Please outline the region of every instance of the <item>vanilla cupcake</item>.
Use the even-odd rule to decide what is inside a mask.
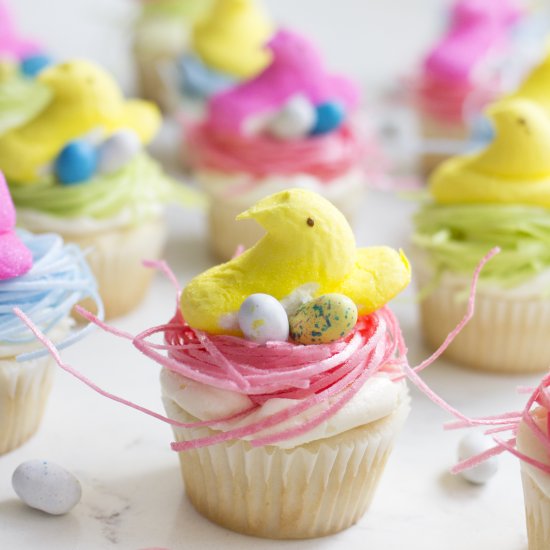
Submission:
[[[89,297],[99,304],[95,282],[80,250],[74,245],[64,245],[61,238],[51,234],[35,236],[27,232],[14,232],[15,213],[4,178],[0,175],[0,455],[20,446],[36,432],[41,420],[52,382],[54,363],[44,352],[34,353],[39,346],[32,334],[15,315],[14,308],[19,308],[53,341],[65,346],[75,340],[78,334],[70,334],[74,322],[70,316],[72,307],[81,299]]]
[[[399,325],[385,304],[407,285],[411,273],[405,256],[385,247],[356,249],[353,234],[343,215],[325,199],[310,191],[291,189],[263,199],[240,216],[260,223],[268,233],[254,247],[227,263],[212,268],[191,281],[181,293],[181,305],[171,322],[157,330],[165,335],[167,358],[138,337],[136,347],[165,366],[161,376],[163,400],[178,442],[171,446],[178,451],[186,493],[197,510],[209,519],[232,530],[261,537],[287,539],[325,536],[349,527],[363,515],[369,505],[397,435],[409,412],[409,396],[398,358]]]
[[[0,136],[0,167],[5,173],[18,213],[20,225],[34,232],[53,232],[89,251],[88,260],[96,276],[108,316],[113,317],[127,312],[141,302],[153,274],[141,265],[142,258],[155,259],[162,255],[166,232],[163,212],[166,202],[185,199],[187,193],[166,176],[160,167],[144,150],[144,145],[152,139],[160,122],[158,111],[152,104],[136,100],[125,100],[111,77],[100,68],[85,61],[72,61],[44,69],[36,79],[50,90],[52,99],[36,116]]]
[[[546,370],[550,362],[550,297],[548,292],[550,272],[550,119],[540,107],[524,100],[514,100],[493,107],[489,112],[496,128],[495,140],[479,153],[451,159],[442,164],[430,180],[431,201],[416,214],[413,241],[416,246],[415,265],[418,285],[425,296],[420,305],[422,329],[426,342],[435,349],[464,315],[469,276],[478,262],[491,248],[498,246],[502,251],[482,271],[476,300],[476,315],[447,350],[447,356],[458,363],[474,368],[501,372],[520,373]]]
[[[498,436],[492,435],[495,445],[489,452],[468,459],[454,468],[454,473],[460,472],[476,465],[490,457],[506,451],[512,453],[520,459],[525,505],[526,520],[529,550],[547,550],[550,546],[550,435],[549,431],[550,421],[550,375],[546,375],[530,397],[523,411],[519,413],[509,413],[477,419],[461,419],[451,427],[455,428],[481,425],[491,428],[491,435],[498,432]]]
[[[351,119],[359,104],[359,89],[346,78],[327,72],[316,48],[306,39],[290,31],[280,30],[269,43],[272,59],[270,65],[257,77],[228,91],[218,94],[210,100],[205,120],[189,129],[184,144],[186,161],[190,164],[197,179],[210,198],[210,240],[213,251],[221,258],[230,258],[238,245],[252,246],[263,232],[252,224],[237,224],[234,217],[263,197],[290,187],[306,188],[322,194],[332,202],[351,220],[360,207],[366,186],[365,150]]]
[[[263,46],[272,34],[272,26],[257,0],[220,0],[196,2],[171,1],[161,0],[146,4],[136,30],[135,50],[142,87],[148,97],[157,101],[166,110],[182,110],[183,116],[201,117],[205,101],[212,95],[236,83],[254,76],[266,66],[270,56]]]
[[[471,124],[476,123],[485,106],[512,86],[518,72],[517,64],[521,54],[519,45],[513,43],[518,24],[525,15],[525,8],[516,0],[492,0],[487,2],[475,0],[455,0],[452,6],[447,30],[426,56],[414,87],[414,104],[419,116],[419,123],[424,152],[420,159],[421,169],[424,174],[428,174],[441,162],[450,156],[463,152],[468,145]]]

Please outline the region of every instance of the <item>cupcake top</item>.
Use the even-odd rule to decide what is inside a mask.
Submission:
[[[360,148],[357,137],[350,125],[350,116],[359,105],[359,92],[354,83],[344,77],[328,72],[317,49],[304,37],[286,30],[280,30],[268,44],[272,57],[270,65],[257,77],[213,97],[209,102],[206,120],[192,129],[188,139],[191,160],[197,167],[228,172],[242,172],[257,175],[306,173],[328,179],[344,172],[359,162]]]
[[[82,332],[66,337],[71,325],[69,317],[72,308],[79,301],[90,296],[98,305],[101,317],[102,308],[95,282],[80,250],[74,245],[64,245],[60,237],[50,234],[35,236],[25,231],[15,232],[15,212],[5,180],[0,172],[0,359],[12,357],[36,348],[34,335],[16,318],[13,308],[20,308],[45,334],[61,337],[60,347],[65,347],[81,336]]]
[[[476,465],[491,456],[507,451],[515,455],[522,461],[524,469],[536,482],[539,487],[550,499],[550,375],[546,375],[537,388],[533,390],[523,410],[477,419],[465,419],[451,423],[448,427],[453,429],[458,428],[478,426],[486,426],[492,428],[490,433],[495,442],[495,447],[482,455],[475,456],[459,464],[452,470],[455,473]]]
[[[421,109],[431,115],[451,122],[463,120],[467,101],[477,103],[470,107],[478,109],[492,99],[502,85],[501,79],[505,55],[510,48],[512,31],[523,13],[519,0],[456,0],[450,12],[450,23],[446,32],[425,58],[418,86],[417,100]]]
[[[139,100],[125,100],[112,78],[99,67],[86,61],[78,60],[67,62],[44,69],[36,78],[51,92],[51,101],[32,119],[0,136],[0,167],[6,174],[16,206],[23,209],[30,209],[61,218],[90,217],[96,219],[105,219],[124,212],[124,223],[131,223],[152,212],[158,213],[159,205],[185,192],[170,181],[142,148],[154,137],[160,123],[160,114],[153,104]]]
[[[496,128],[495,140],[478,153],[453,158],[443,163],[432,175],[429,188],[433,201],[424,206],[415,217],[416,231],[412,240],[422,248],[430,252],[430,260],[439,272],[470,273],[481,256],[494,246],[499,246],[503,251],[482,271],[481,278],[505,287],[516,287],[524,283],[529,283],[525,291],[538,294],[547,293],[548,283],[543,274],[550,268],[550,253],[548,247],[550,236],[550,120],[540,106],[525,100],[514,100],[494,105],[488,112]],[[540,284],[534,284],[534,277],[542,277]]]
[[[252,248],[227,263],[214,267],[193,279],[183,290],[177,313],[168,325],[147,332],[164,332],[168,356],[163,356],[138,336],[136,347],[166,367],[163,377],[163,394],[202,422],[215,424],[223,433],[214,438],[174,445],[178,450],[242,436],[262,444],[289,446],[339,433],[391,413],[404,397],[403,380],[396,384],[400,369],[394,360],[399,338],[397,324],[385,304],[405,287],[410,279],[410,267],[403,253],[384,247],[357,249],[352,232],[343,215],[329,202],[313,192],[294,188],[265,198],[239,217],[256,219],[266,230],[268,234]]]

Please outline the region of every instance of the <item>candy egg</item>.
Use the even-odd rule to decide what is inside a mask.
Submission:
[[[458,448],[458,460],[462,461],[482,453],[486,451],[493,446],[491,439],[484,436],[480,433],[475,431],[468,434],[460,440]],[[474,467],[467,470],[462,471],[460,475],[468,481],[474,484],[484,484],[498,471],[498,457],[494,456]]]
[[[53,63],[52,58],[46,55],[42,54],[36,54],[29,56],[25,57],[21,62],[20,67],[22,73],[26,76],[31,78],[36,76],[44,69]]]
[[[19,465],[12,475],[12,485],[16,493],[23,502],[31,507],[53,515],[60,515],[68,513],[81,499],[81,485],[75,476],[57,464],[44,460],[31,460]]]
[[[240,328],[246,338],[260,344],[263,344],[269,341],[286,341],[289,333],[289,324],[286,312],[281,304],[277,299],[270,295],[258,293],[249,296],[241,305],[238,315],[238,320]]]
[[[311,132],[315,125],[317,117],[315,108],[309,100],[304,95],[295,95],[287,101],[277,114],[274,115],[267,126],[267,131],[274,137],[283,140],[299,139],[306,136]]]
[[[315,123],[311,131],[311,135],[319,135],[328,133],[336,129],[342,125],[345,117],[345,110],[343,104],[337,101],[330,101],[318,105],[316,108],[316,118]]]
[[[100,145],[98,153],[98,168],[101,173],[111,173],[117,171],[128,163],[131,159],[135,157],[142,147],[138,135],[133,131],[129,129],[122,129],[113,134]]]
[[[292,339],[301,344],[313,344],[330,343],[346,336],[354,329],[358,315],[357,307],[353,301],[345,295],[333,293],[323,295],[302,305],[290,319],[290,334]]]
[[[97,153],[95,148],[86,140],[75,140],[67,144],[62,150],[55,161],[54,169],[57,177],[61,183],[69,185],[82,182],[88,180],[94,175],[97,165]]]

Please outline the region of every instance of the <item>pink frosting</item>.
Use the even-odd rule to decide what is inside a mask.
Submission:
[[[292,175],[301,173],[315,176],[325,183],[344,174],[352,168],[360,165],[363,154],[363,144],[353,129],[346,125],[333,132],[319,136],[314,136],[299,140],[277,140],[265,135],[247,136],[238,134],[230,135],[217,132],[208,122],[191,127],[188,134],[187,153],[193,167],[229,173],[245,173],[256,179],[270,175]]]
[[[31,269],[33,260],[31,251],[24,245],[14,232],[16,218],[15,209],[4,177],[0,172],[0,280],[10,279],[25,274]]]
[[[351,81],[342,76],[330,74],[326,71],[321,55],[312,43],[305,38],[287,30],[280,30],[268,44],[273,56],[272,63],[256,78],[215,96],[211,100],[209,105],[208,124],[219,133],[237,134],[242,133],[245,121],[250,117],[276,111],[291,97],[300,94],[306,97],[315,105],[329,101],[340,100],[349,112],[353,110],[359,105],[360,94],[358,87]]]
[[[451,23],[447,32],[442,39],[429,54],[424,63],[425,72],[432,78],[440,79],[464,86],[471,83],[472,73],[478,66],[492,52],[505,48],[508,42],[511,27],[515,24],[522,14],[522,10],[517,0],[457,0],[451,11]]]
[[[4,1],[0,0],[0,57],[6,56],[20,60],[26,57],[41,52],[40,46],[34,42],[25,39],[19,36],[12,19],[7,5]]]

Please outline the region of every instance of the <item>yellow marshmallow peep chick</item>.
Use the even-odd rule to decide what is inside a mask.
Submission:
[[[277,193],[261,200],[248,210],[239,215],[237,219],[255,219],[268,233],[253,247],[227,263],[211,268],[191,281],[182,292],[181,307],[184,318],[191,327],[215,334],[241,334],[233,327],[228,327],[224,320],[237,312],[245,299],[251,294],[262,293],[270,294],[280,301],[305,284],[316,283],[316,294],[337,293],[346,295],[357,305],[359,315],[365,315],[379,309],[402,290],[410,282],[410,266],[404,254],[387,247],[376,247],[357,249],[352,231],[344,216],[328,201],[316,193],[301,189],[293,189]]]
[[[218,0],[206,18],[196,24],[193,34],[193,46],[202,59],[213,68],[238,78],[251,78],[269,64],[270,54],[264,46],[274,31],[272,26],[253,0]]]
[[[497,129],[495,139],[481,152],[450,159],[435,172],[430,182],[430,190],[437,203],[444,204],[482,203],[489,204],[520,204],[550,208],[550,117],[542,107],[531,101],[517,99],[496,103],[487,111]]]
[[[92,63],[80,60],[75,60],[56,65],[41,72],[37,79],[53,93],[52,100],[35,118],[23,125],[13,129],[0,137],[0,166],[9,180],[21,183],[33,183],[39,178],[41,171],[55,158],[66,143],[87,133],[99,129],[108,135],[119,129],[128,128],[135,131],[143,143],[148,143],[156,133],[160,124],[160,115],[158,109],[151,103],[139,100],[125,100],[116,83],[104,70]]]

